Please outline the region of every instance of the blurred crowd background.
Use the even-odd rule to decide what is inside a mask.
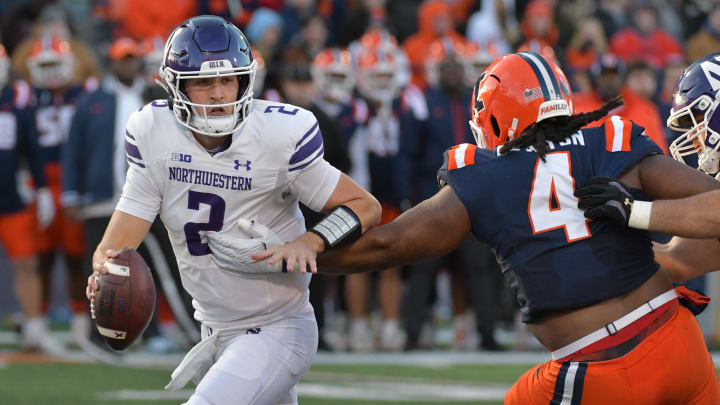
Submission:
[[[626,104],[613,112],[637,122],[665,151],[676,135],[665,128],[674,84],[689,62],[720,49],[720,0],[250,0],[3,0],[0,4],[0,84],[3,88],[0,110],[25,116],[25,126],[8,127],[0,118],[0,151],[14,151],[22,159],[18,170],[11,164],[2,178],[16,178],[22,203],[0,203],[0,229],[6,258],[0,260],[0,314],[19,326],[24,346],[51,352],[64,346],[46,339],[47,321],[71,326],[71,343],[83,347],[92,336],[84,292],[90,256],[100,239],[119,195],[127,166],[123,142],[126,118],[145,103],[166,97],[155,81],[165,40],[173,28],[190,16],[201,14],[222,15],[242,29],[251,43],[259,68],[254,84],[254,97],[297,104],[316,113],[324,138],[326,158],[372,192],[383,204],[383,223],[437,192],[436,171],[442,163],[442,151],[457,143],[474,142],[468,126],[472,86],[486,66],[507,52],[533,51],[555,60],[565,70],[572,86],[575,112],[592,111],[621,93]],[[311,298],[321,330],[320,349],[337,351],[408,350],[447,347],[457,350],[504,350],[537,347],[517,318],[516,308],[491,251],[470,237],[450,256],[377,273],[344,277],[313,276]],[[176,263],[159,220],[142,247],[160,288],[157,316],[143,343],[154,351],[181,350],[198,338],[187,297],[178,282]],[[21,147],[5,139],[17,128],[24,128],[27,146]],[[52,192],[54,211],[37,190],[45,181]],[[309,225],[319,214],[305,210]]]

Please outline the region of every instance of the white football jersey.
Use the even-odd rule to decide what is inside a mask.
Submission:
[[[128,121],[125,144],[129,168],[121,199],[116,209],[151,222],[159,214],[168,231],[180,270],[183,286],[192,295],[196,319],[213,328],[239,327],[250,328],[276,321],[304,308],[308,300],[309,274],[248,274],[225,271],[213,266],[210,259],[211,252],[206,242],[205,232],[230,230],[239,218],[252,219],[269,227],[284,241],[292,241],[305,232],[304,221],[298,206],[299,201],[316,211],[322,209],[337,185],[341,173],[324,160],[322,134],[312,113],[296,106],[254,99],[251,112],[242,128],[232,135],[232,141],[212,155],[198,143],[190,132],[179,124],[165,101],[156,100],[133,114]]]

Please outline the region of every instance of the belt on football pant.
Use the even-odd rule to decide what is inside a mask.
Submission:
[[[624,316],[585,336],[563,347],[552,352],[551,355],[553,360],[557,360],[562,359],[602,339],[606,337],[614,335],[619,331],[651,312],[678,297],[675,289],[671,289],[647,302]]]

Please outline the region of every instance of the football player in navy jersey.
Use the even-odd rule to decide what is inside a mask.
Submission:
[[[71,218],[66,215],[60,203],[62,191],[60,157],[62,146],[67,139],[77,99],[87,90],[94,89],[98,82],[92,78],[81,84],[73,83],[76,60],[69,42],[53,35],[43,35],[33,42],[27,63],[37,105],[35,111],[35,124],[37,128],[37,139],[45,159],[44,172],[55,203],[57,215],[46,229],[38,229],[35,236],[38,245],[39,267],[43,283],[45,306],[49,303],[51,288],[51,278],[57,250],[62,250],[68,272],[68,291],[73,316],[71,320],[71,334],[75,343],[79,343],[86,336],[90,326],[87,316],[88,306],[83,294],[86,277],[82,267],[85,251],[83,223],[79,218]]]
[[[38,349],[53,354],[61,354],[61,348],[50,336],[42,316],[42,286],[38,271],[37,246],[34,236],[36,227],[46,228],[52,220],[55,213],[52,197],[42,170],[43,161],[37,142],[37,136],[33,118],[32,91],[29,85],[23,81],[8,83],[9,61],[4,47],[0,46],[0,242],[11,261],[15,275],[14,290],[25,318],[22,325],[23,347],[30,349]],[[26,161],[36,186],[34,206],[27,206],[18,192],[16,178],[22,160]]]
[[[700,301],[680,288],[674,289],[668,274],[653,260],[652,244],[647,231],[623,229],[610,222],[586,219],[574,194],[576,184],[584,184],[593,176],[617,177],[649,198],[680,198],[715,189],[716,181],[662,155],[661,149],[646,136],[642,128],[617,116],[607,117],[599,127],[581,129],[622,104],[617,98],[594,112],[578,114],[572,112],[572,97],[564,74],[553,62],[534,52],[504,55],[490,66],[478,80],[474,90],[471,125],[479,146],[459,144],[445,152],[445,162],[437,174],[441,191],[384,226],[373,228],[351,245],[320,256],[319,267],[347,273],[385,268],[429,257],[443,256],[454,249],[470,233],[491,246],[521,309],[523,319],[540,342],[552,352],[552,361],[532,368],[518,380],[505,397],[505,404],[701,404],[720,403],[720,386],[701,332],[689,309],[680,305],[678,298]],[[268,260],[271,264],[287,256],[275,245],[252,259]]]
[[[668,245],[655,245],[656,259],[669,271],[675,281],[684,281],[718,269],[720,263],[720,190],[682,199],[647,202],[623,195],[620,189],[624,187],[618,180],[610,178],[599,178],[579,190],[587,216],[603,217],[614,221],[620,225],[677,235]],[[686,157],[697,158],[697,169],[720,180],[720,98],[720,82],[715,77],[720,71],[720,51],[706,56],[691,64],[678,79],[672,100],[673,104],[667,124],[669,128],[683,133],[670,146],[671,155],[677,160],[686,163]],[[619,199],[631,199],[633,204],[618,204]],[[715,186],[720,189],[720,181]]]

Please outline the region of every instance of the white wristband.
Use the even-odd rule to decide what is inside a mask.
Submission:
[[[633,202],[631,213],[628,224],[629,227],[637,229],[648,230],[651,216],[652,202],[644,201],[637,201],[637,200]]]

